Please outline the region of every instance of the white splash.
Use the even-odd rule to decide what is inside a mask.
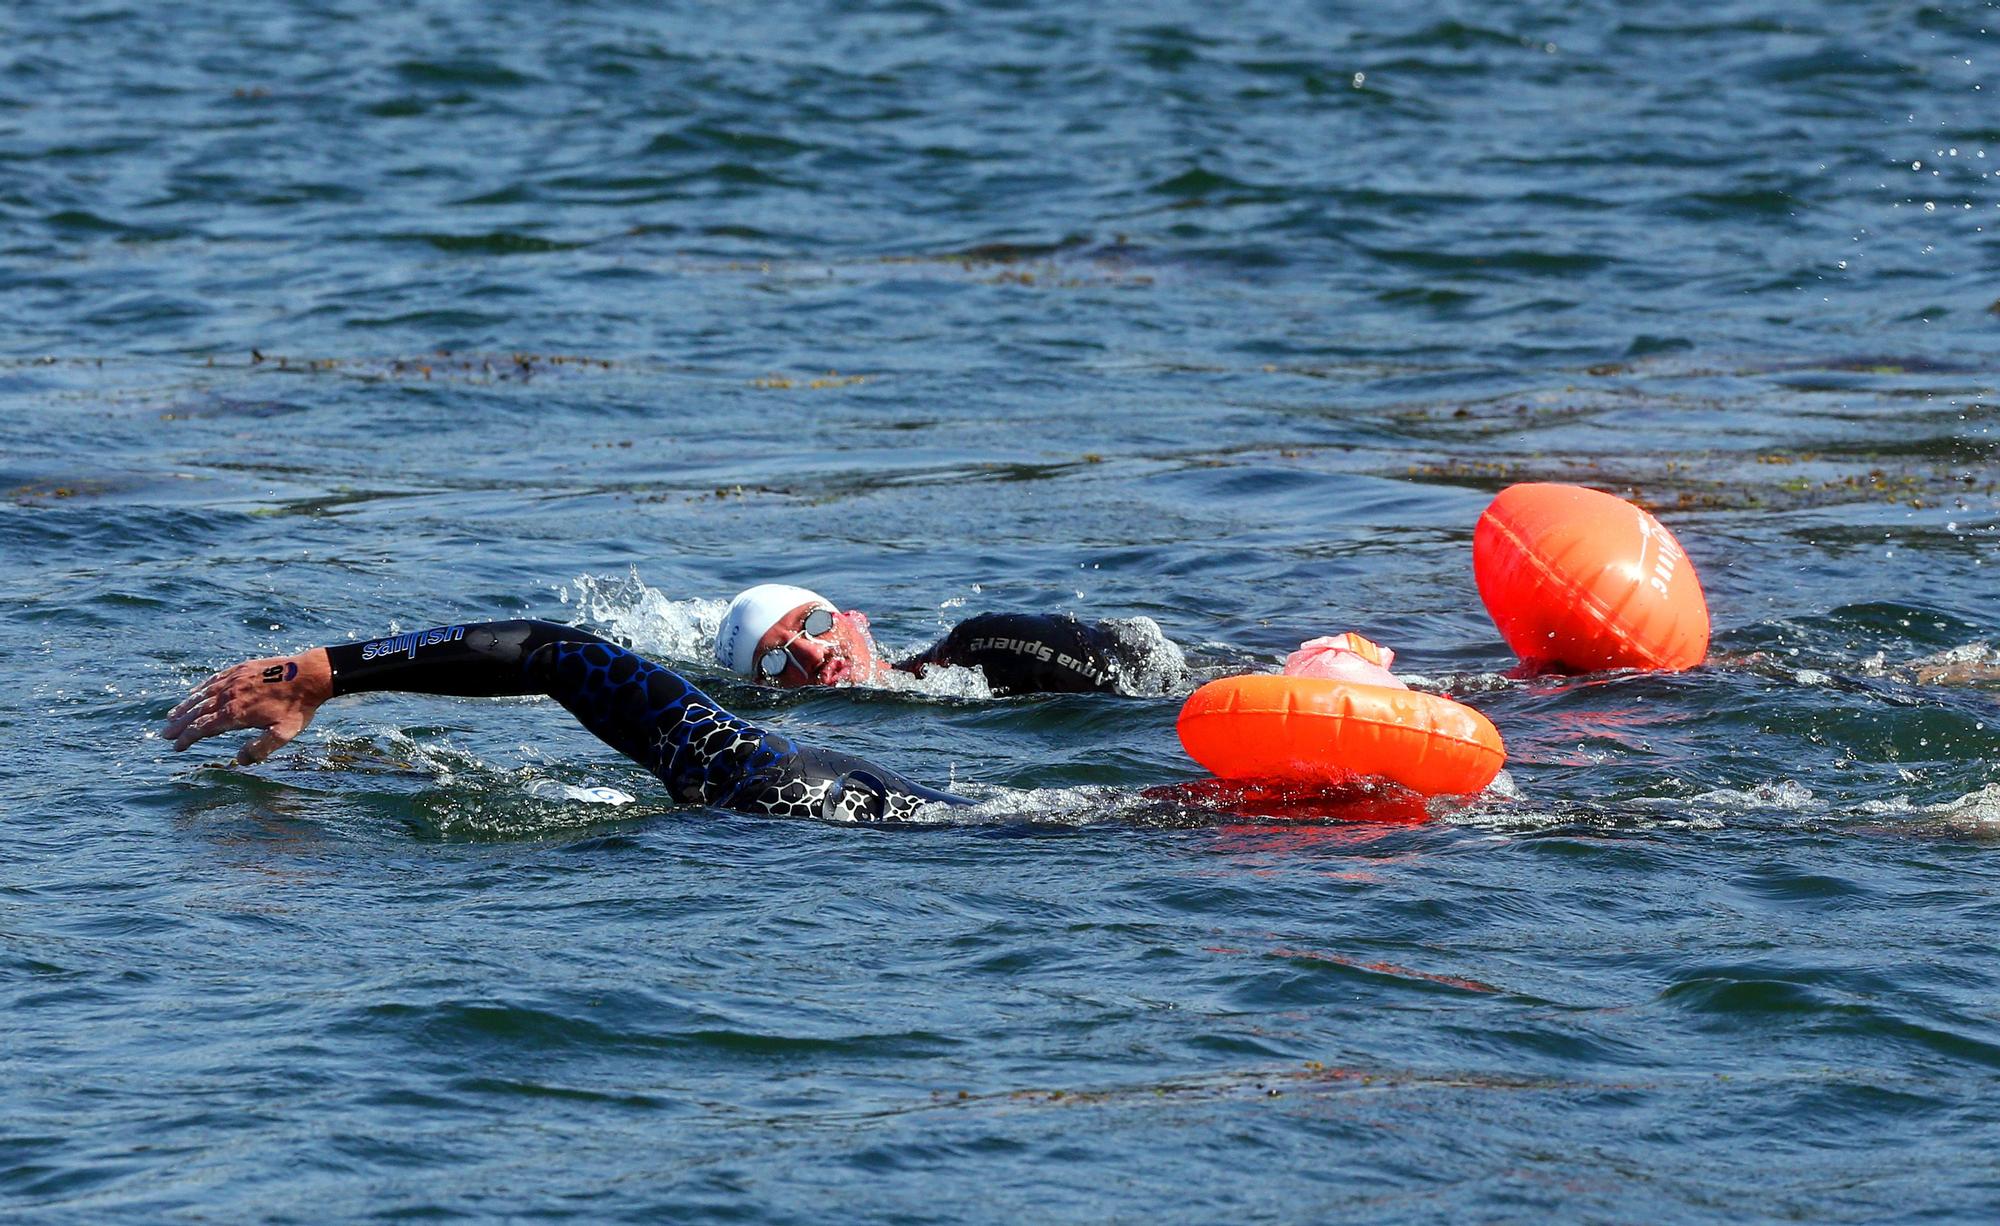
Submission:
[[[629,794],[607,785],[578,786],[544,778],[532,781],[526,789],[528,795],[544,801],[608,805],[615,807],[635,803],[635,798]]]
[[[1973,684],[1988,683],[2000,678],[2000,651],[1989,643],[1975,642],[1946,649],[1911,661],[1896,671],[1927,684]]]
[[[623,577],[578,576],[570,585],[556,588],[559,600],[576,608],[583,627],[627,642],[639,653],[681,663],[712,664],[712,644],[729,604],[726,600],[700,598],[674,599],[645,583],[635,568]]]
[[[1142,661],[1136,676],[1121,674],[1118,678],[1120,691],[1127,694],[1147,695],[1186,689],[1189,673],[1184,651],[1170,639],[1152,618],[1139,616],[1134,618],[1108,619],[1103,623]]]
[[[898,692],[974,700],[992,699],[993,695],[982,671],[976,668],[953,666],[929,667],[922,676],[892,670],[873,683],[873,687]]]
[[[968,808],[933,804],[920,809],[915,820],[958,825],[1032,823],[1040,825],[1086,826],[1112,821],[1145,809],[1145,802],[1129,790],[1105,785],[1081,785],[1072,787],[1030,789],[982,788],[986,795],[971,794],[976,803]]]
[[[1931,811],[1957,821],[2000,825],[2000,783],[1987,785],[1957,800],[1933,807]]]
[[[1796,781],[1782,779],[1758,784],[1748,789],[1719,789],[1699,794],[1689,802],[1676,802],[1694,806],[1739,809],[1772,809],[1802,811],[1812,806],[1816,799],[1812,791]]]

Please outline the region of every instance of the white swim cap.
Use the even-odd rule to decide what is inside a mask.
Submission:
[[[809,603],[832,607],[831,603],[817,593],[801,587],[781,584],[762,584],[747,589],[734,598],[722,620],[715,641],[715,657],[719,663],[742,675],[754,677],[758,642],[779,620],[792,610]]]

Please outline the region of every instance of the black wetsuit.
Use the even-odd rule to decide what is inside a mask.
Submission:
[[[994,695],[1046,692],[1138,692],[1149,661],[1143,649],[1125,639],[1103,622],[1088,625],[1067,614],[987,613],[965,620],[928,650],[894,667],[921,675],[931,665],[950,665],[980,668]],[[1175,679],[1163,675],[1160,690]]]
[[[676,800],[750,813],[853,821],[901,818],[925,803],[970,804],[969,800],[922,786],[852,755],[800,744],[736,717],[676,673],[586,631],[549,622],[520,620],[449,626],[329,648],[334,695],[371,691],[401,691],[460,696],[548,695],[556,699],[596,736],[659,776]]]

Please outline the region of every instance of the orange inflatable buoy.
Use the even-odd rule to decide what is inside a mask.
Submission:
[[[1419,691],[1301,676],[1245,675],[1223,678],[1203,685],[1186,700],[1176,726],[1188,755],[1220,778],[1338,783],[1360,777],[1384,778],[1426,795],[1477,793],[1493,781],[1506,757],[1498,732],[1484,715],[1450,699]]]
[[[1574,485],[1536,483],[1511,486],[1496,496],[1477,522],[1473,542],[1474,569],[1478,590],[1503,639],[1525,663],[1584,671],[1617,668],[1677,671],[1694,667],[1705,659],[1710,633],[1709,613],[1694,567],[1673,535],[1647,512],[1613,495]]]

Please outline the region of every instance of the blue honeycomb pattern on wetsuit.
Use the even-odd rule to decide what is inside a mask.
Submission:
[[[660,777],[676,800],[759,814],[851,820],[902,818],[925,802],[966,803],[960,798],[935,792],[851,756],[801,745],[731,714],[675,672],[602,640],[546,643],[526,659],[527,672],[589,730]]]

